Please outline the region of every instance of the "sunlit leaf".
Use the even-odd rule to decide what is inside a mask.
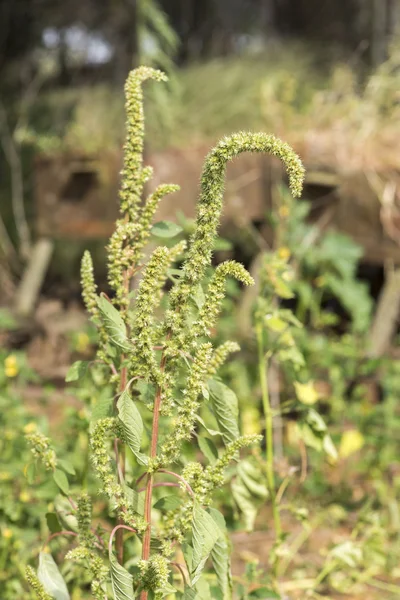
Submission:
[[[365,442],[365,438],[359,431],[355,429],[351,429],[344,432],[341,438],[339,449],[339,454],[341,458],[346,458],[360,450],[364,446]]]
[[[76,381],[82,378],[86,374],[88,367],[90,363],[87,361],[75,361],[70,367],[65,378],[65,382],[71,382]]]
[[[200,577],[206,562],[216,542],[221,535],[220,530],[216,525],[214,520],[200,505],[196,503],[193,512],[192,530],[193,536],[193,552],[191,577],[193,586],[197,582]]]
[[[114,596],[114,600],[134,600],[135,596],[133,590],[133,577],[124,567],[119,564],[112,553],[110,553],[110,566],[111,584]]]
[[[311,381],[304,384],[299,382],[294,382],[295,389],[298,400],[304,404],[308,405],[312,405],[316,403],[319,398],[319,394],[315,387],[314,383],[315,382]]]
[[[225,444],[235,441],[240,435],[238,424],[238,400],[235,393],[231,389],[221,382],[212,379],[209,383],[210,395],[215,416]]]
[[[140,452],[143,430],[143,423],[141,415],[132,399],[126,389],[121,395],[117,403],[117,407],[119,414],[119,418],[123,426],[123,429],[126,442],[140,463],[141,464],[146,464],[149,458]]]
[[[178,235],[183,231],[182,227],[175,223],[170,221],[161,221],[156,223],[152,226],[151,231],[152,235],[162,238],[172,238]]]
[[[111,342],[124,350],[129,348],[126,331],[126,326],[119,312],[104,296],[97,297],[97,303],[102,315],[103,321]]]
[[[52,596],[56,600],[70,600],[70,596],[65,582],[51,554],[43,552],[40,552],[39,557],[38,577],[47,593]]]

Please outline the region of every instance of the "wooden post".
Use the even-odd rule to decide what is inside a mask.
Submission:
[[[371,328],[369,336],[369,349],[368,353],[370,357],[375,358],[382,356],[388,348],[396,330],[400,311],[400,269],[398,268],[388,274],[377,303],[377,308]]]
[[[54,242],[46,238],[41,238],[33,245],[32,253],[16,293],[15,304],[15,309],[18,315],[23,316],[27,316],[32,313],[35,304],[46,274],[54,248]]]

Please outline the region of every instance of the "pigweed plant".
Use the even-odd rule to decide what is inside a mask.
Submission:
[[[104,531],[92,522],[92,500],[86,492],[70,499],[72,515],[76,517],[76,531],[58,531],[55,535],[71,535],[77,544],[65,557],[89,571],[92,596],[99,600],[160,599],[167,595],[188,599],[205,598],[202,574],[207,561],[211,557],[221,598],[232,598],[232,582],[229,565],[229,549],[224,519],[220,512],[211,507],[213,491],[223,485],[225,468],[239,460],[239,451],[260,441],[260,435],[240,435],[235,407],[229,404],[219,381],[214,378],[220,366],[239,346],[230,340],[215,348],[210,337],[217,323],[228,275],[249,286],[253,279],[242,265],[234,261],[224,262],[216,268],[200,301],[199,289],[210,264],[222,207],[225,169],[228,162],[243,152],[268,152],[280,158],[287,167],[292,192],[296,197],[302,191],[303,165],[290,147],[271,135],[240,132],[223,139],[207,156],[203,170],[195,229],[187,249],[184,240],[172,246],[157,247],[143,265],[145,244],[150,240],[153,216],[160,200],[178,188],[173,185],[161,185],[142,203],[143,186],[152,175],[151,167],[143,167],[144,125],[141,84],[145,79],[166,80],[158,70],[142,67],[131,72],[126,83],[127,132],[120,196],[122,214],[108,245],[108,269],[112,298],[97,293],[91,257],[86,251],[82,263],[83,299],[100,334],[96,360],[108,374],[115,391],[111,410],[91,424],[90,441],[93,466],[100,483],[98,491],[109,499],[109,510],[115,521],[112,530]],[[69,599],[67,586],[50,554],[41,553],[38,574],[29,566],[26,578],[40,600]],[[185,447],[197,437],[197,429],[208,426],[199,414],[203,404],[211,410],[218,428],[212,432],[221,441],[219,449],[199,445],[203,455],[200,462],[187,460]],[[56,481],[65,495],[69,496],[67,474],[57,469],[57,458],[48,440],[37,434],[29,436],[33,454],[43,460],[47,469],[57,474]],[[165,496],[154,502],[156,487],[175,488],[175,495]],[[77,379],[85,366],[80,363],[72,366],[69,379]],[[129,546],[141,543],[141,555],[127,561],[126,556],[133,556]],[[131,292],[131,280],[140,273],[140,284]],[[165,285],[172,272],[173,285],[168,292]],[[172,268],[178,260],[181,268]]]

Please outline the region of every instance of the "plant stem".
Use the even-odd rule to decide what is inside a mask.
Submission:
[[[276,540],[279,540],[282,532],[279,507],[276,501],[276,493],[274,469],[274,456],[273,433],[273,419],[271,406],[269,396],[267,375],[268,367],[268,361],[265,357],[262,326],[259,323],[256,327],[258,351],[258,359],[259,375],[261,387],[263,408],[265,420],[266,444],[266,469],[267,481],[270,494],[273,514]]]
[[[116,444],[116,456],[118,475],[119,483],[122,484],[125,476],[125,448],[122,443],[119,453],[118,450],[118,441]],[[119,527],[116,531],[116,542],[115,542],[117,558],[118,561],[122,566],[123,562],[124,547],[123,538],[123,528]],[[127,368],[123,367],[121,371],[120,384],[120,392],[122,393],[125,389],[127,381]],[[118,519],[118,525],[122,526],[124,522],[120,519]]]
[[[144,518],[148,525],[143,537],[142,556],[142,560],[148,561],[150,556],[151,528],[151,514],[152,502],[153,480],[153,474],[149,473],[147,477],[147,481],[145,501]],[[151,443],[150,458],[155,458],[157,453],[157,447],[159,431],[159,418],[161,403],[161,389],[158,385],[154,403],[153,418]],[[160,368],[161,372],[163,372],[165,368],[166,357],[163,355],[161,359]],[[147,600],[148,596],[148,592],[143,590],[140,596],[140,600]]]

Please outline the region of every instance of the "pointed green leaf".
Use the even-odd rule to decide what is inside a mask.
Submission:
[[[263,587],[252,591],[249,595],[249,599],[252,598],[256,598],[260,600],[281,600],[282,597],[273,590],[270,588]]]
[[[75,475],[76,473],[75,469],[71,462],[68,461],[63,459],[58,459],[58,465],[67,473],[71,475]]]
[[[231,570],[230,551],[228,538],[224,516],[217,510],[210,507],[209,512],[214,521],[221,532],[221,535],[215,544],[211,552],[211,557],[218,582],[219,588],[222,593],[222,600],[232,600],[233,583]]]
[[[144,504],[145,498],[144,494],[141,494],[126,485],[123,485],[124,492],[128,500],[130,507],[139,515],[144,516]]]
[[[140,464],[146,464],[149,458],[140,452],[143,430],[143,423],[141,415],[132,399],[127,391],[124,391],[121,395],[117,403],[119,418],[122,424],[126,442],[136,457]]]
[[[179,234],[183,231],[182,227],[175,223],[170,221],[161,221],[156,223],[152,226],[151,231],[152,235],[162,238],[173,238]]]
[[[110,570],[112,590],[113,590],[114,600],[134,600],[135,596],[133,590],[133,577],[124,567],[119,564],[114,555],[110,553]]]
[[[123,349],[128,349],[129,347],[126,331],[126,326],[119,312],[103,295],[97,298],[98,306],[102,314],[103,322],[112,342],[116,345]]]
[[[53,474],[53,478],[55,482],[58,486],[64,495],[68,495],[69,491],[69,484],[68,479],[65,473],[59,469],[56,469]]]
[[[265,500],[269,494],[266,484],[266,479],[265,475],[259,466],[255,464],[249,459],[242,459],[238,465],[237,470],[238,475],[252,496]]]
[[[253,529],[258,510],[248,489],[239,477],[232,481],[231,486],[233,497],[241,512],[243,514],[246,531],[252,531]]]
[[[39,560],[38,577],[47,593],[51,595],[56,600],[70,600],[70,596],[65,582],[51,554],[42,552],[39,555]]]
[[[193,586],[199,579],[206,562],[216,542],[219,538],[221,534],[219,528],[215,526],[215,521],[201,506],[196,503],[194,507],[193,514],[192,530],[193,538],[193,559],[191,577]]]
[[[238,424],[238,400],[235,393],[228,387],[221,382],[211,379],[209,383],[210,395],[214,412],[225,443],[226,445],[236,440],[240,435]]]
[[[200,311],[203,306],[205,301],[205,295],[202,287],[199,283],[194,289],[191,295],[192,298],[194,302]]]
[[[200,435],[198,437],[198,444],[200,449],[204,455],[211,464],[214,464],[218,457],[218,451],[214,443],[210,438]]]
[[[106,396],[99,399],[94,403],[92,410],[91,416],[91,420],[93,423],[99,420],[104,418],[111,417],[113,413],[113,398]]]
[[[86,374],[88,367],[90,363],[87,361],[76,361],[69,368],[65,378],[65,382],[71,382],[76,381],[82,378]]]
[[[53,512],[48,512],[50,513],[46,513],[46,520],[49,531],[53,534],[62,531],[62,529],[58,519],[57,514]]]
[[[174,495],[168,495],[161,498],[154,504],[154,508],[165,511],[175,510],[181,507],[183,501],[178,496]]]

